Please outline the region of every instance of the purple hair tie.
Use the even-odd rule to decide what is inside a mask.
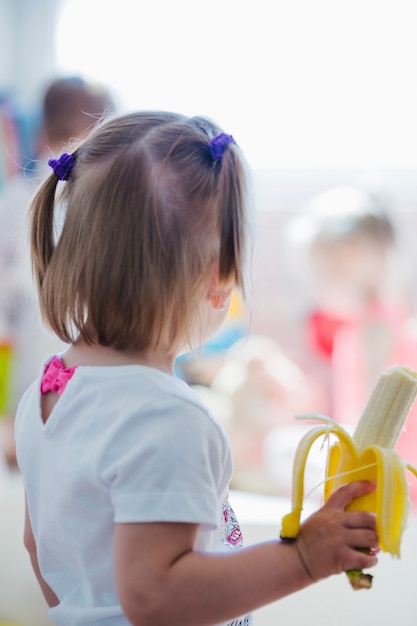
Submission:
[[[214,161],[218,160],[222,160],[223,155],[226,148],[231,143],[237,145],[232,135],[229,135],[225,133],[221,133],[216,136],[210,140],[209,144],[209,149],[212,157]]]
[[[73,170],[75,164],[75,160],[73,156],[67,153],[63,153],[58,159],[49,159],[48,164],[52,169],[57,176],[61,181],[67,181],[69,178]]]

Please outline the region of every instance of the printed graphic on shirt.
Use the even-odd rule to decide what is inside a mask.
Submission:
[[[233,510],[227,498],[222,506],[222,541],[228,546],[233,549],[237,549],[243,546],[243,539],[239,523]]]
[[[229,623],[228,624],[227,626],[251,626],[253,623],[253,617],[251,613],[243,618],[242,618]]]
[[[243,539],[240,526],[235,514],[227,497],[222,506],[222,530],[221,528],[223,542],[230,548],[234,550],[243,546]],[[232,621],[226,626],[251,626],[253,623],[253,618],[252,614],[250,614]]]

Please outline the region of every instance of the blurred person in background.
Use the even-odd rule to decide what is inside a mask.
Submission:
[[[115,107],[110,91],[102,85],[90,82],[78,77],[70,77],[54,80],[45,91],[42,109],[43,113],[41,126],[37,142],[37,158],[41,160],[45,173],[50,174],[47,170],[47,158],[58,157],[69,144],[76,144],[86,136],[100,119],[104,116],[114,111]]]
[[[304,213],[290,225],[290,235],[304,243],[310,279],[311,307],[306,319],[309,348],[316,363],[327,371],[327,379],[323,382],[327,386],[329,413],[333,419],[353,430],[381,373],[393,365],[402,364],[417,370],[417,344],[412,322],[413,318],[409,294],[401,267],[395,228],[383,197],[355,187],[341,186],[329,190],[315,197]],[[411,412],[397,448],[406,460],[415,463],[417,459],[415,444],[417,437],[417,407]],[[414,500],[417,494],[416,486],[412,485]]]
[[[2,226],[0,230],[0,418],[3,418],[0,431],[0,444],[9,463],[15,463],[14,441],[12,435],[12,423],[17,403],[21,395],[36,375],[44,356],[52,350],[57,349],[56,340],[43,328],[37,312],[36,297],[32,281],[27,240],[25,215],[33,194],[41,180],[49,174],[48,159],[59,156],[67,145],[75,144],[84,138],[99,120],[116,109],[109,89],[102,85],[87,81],[80,77],[63,77],[53,80],[45,89],[41,105],[41,120],[34,139],[35,153],[33,161],[16,175],[8,179],[0,192],[0,221]]]

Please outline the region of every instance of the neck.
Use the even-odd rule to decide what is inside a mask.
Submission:
[[[70,367],[78,365],[104,366],[119,365],[144,365],[158,369],[169,374],[173,374],[175,356],[168,355],[162,350],[151,350],[149,349],[141,351],[117,350],[111,347],[107,347],[96,344],[89,345],[83,339],[79,338],[65,352],[63,360],[66,367]]]

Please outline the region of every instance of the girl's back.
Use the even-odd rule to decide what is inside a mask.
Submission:
[[[197,540],[198,549],[223,551],[228,544],[225,534],[221,535],[219,502],[227,506],[228,484],[231,477],[231,464],[226,437],[193,391],[181,381],[157,369],[138,365],[120,366],[81,366],[77,368],[45,424],[39,410],[35,416],[33,407],[40,406],[40,379],[33,384],[21,401],[15,431],[19,442],[19,463],[25,477],[33,530],[38,546],[38,557],[45,579],[61,599],[60,605],[51,611],[51,618],[58,623],[102,623],[111,617],[114,624],[128,623],[121,615],[113,578],[113,536],[115,523],[167,521],[192,522],[202,525]]]

